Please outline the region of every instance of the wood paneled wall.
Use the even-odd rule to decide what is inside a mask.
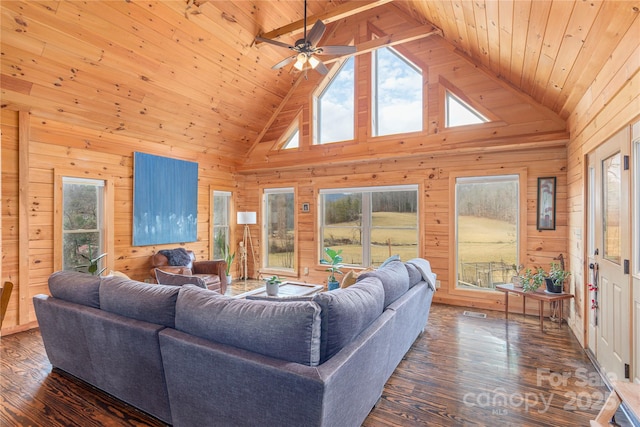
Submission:
[[[60,242],[54,242],[54,171],[60,169],[78,176],[91,175],[113,181],[115,189],[114,226],[114,253],[109,253],[107,259],[108,268],[121,271],[133,278],[143,280],[149,278],[149,258],[156,250],[180,246],[176,244],[132,247],[133,186],[133,152],[137,151],[198,162],[199,167],[198,200],[198,230],[196,242],[185,242],[184,246],[195,251],[198,259],[210,259],[210,228],[211,188],[237,192],[231,167],[220,163],[218,157],[213,155],[203,156],[200,152],[109,134],[37,117],[30,118],[28,147],[19,147],[28,151],[28,170],[25,174],[28,180],[27,213],[25,219],[18,215],[19,176],[18,155],[18,113],[2,109],[2,221],[3,259],[2,280],[13,280],[15,285],[8,315],[3,325],[3,331],[13,331],[32,326],[35,319],[31,299],[37,293],[48,293],[47,278],[55,270],[54,253]],[[27,236],[18,233],[20,221],[26,221],[28,228]],[[25,244],[29,251],[18,257],[20,244]],[[18,310],[20,300],[26,305],[26,310]],[[17,279],[23,275],[28,278],[25,283]],[[27,260],[23,266],[20,259]]]
[[[585,173],[587,165],[586,156],[625,126],[629,126],[640,119],[640,39],[640,19],[636,18],[630,30],[624,34],[618,47],[612,52],[607,63],[600,71],[571,115],[568,122],[571,138],[568,148],[567,192],[570,260],[572,272],[572,287],[577,298],[571,302],[570,325],[578,339],[586,346],[586,324],[590,307],[588,291],[588,261],[585,257],[587,235],[585,210],[586,202],[585,190],[586,186]],[[634,165],[637,169],[640,165]]]
[[[461,155],[416,155],[411,158],[392,161],[379,161],[374,159],[349,165],[332,165],[279,169],[269,171],[243,174],[246,180],[244,192],[248,209],[260,212],[261,193],[263,188],[293,186],[296,190],[297,270],[296,279],[316,283],[326,283],[327,274],[318,262],[321,257],[318,229],[318,193],[320,189],[379,185],[418,184],[420,189],[419,194],[421,231],[419,254],[430,261],[442,284],[435,297],[436,301],[460,305],[502,309],[504,295],[479,292],[477,299],[450,294],[449,289],[455,279],[454,274],[449,268],[450,250],[453,243],[448,227],[454,218],[453,208],[449,202],[450,187],[449,174],[455,171],[476,171],[481,174],[488,170],[500,171],[506,168],[522,168],[527,170],[527,188],[521,190],[526,199],[527,213],[526,236],[527,245],[525,265],[547,265],[560,253],[567,254],[566,177],[566,150],[561,142],[556,148]],[[542,176],[554,176],[558,178],[557,192],[558,207],[557,228],[553,231],[540,231],[536,229],[537,178]],[[254,244],[262,239],[257,226],[252,228]],[[310,213],[301,212],[301,203],[310,203]],[[305,268],[309,268],[309,276],[304,275]]]

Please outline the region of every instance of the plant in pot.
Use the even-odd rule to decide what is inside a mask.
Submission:
[[[277,296],[278,294],[279,286],[282,281],[281,280],[277,275],[271,276],[273,277],[263,279],[266,283],[266,292],[268,296]]]
[[[327,247],[324,250],[326,257],[320,260],[320,264],[329,266],[324,270],[331,273],[328,277],[328,290],[330,291],[336,289],[340,287],[340,283],[335,276],[338,274],[343,274],[341,270],[343,267],[342,263],[343,259],[341,255],[343,249],[337,250],[337,251]]]
[[[86,259],[89,263],[85,265],[81,265],[74,267],[79,271],[86,269],[86,272],[92,275],[100,275],[107,269],[104,267],[98,271],[98,265],[101,259],[105,257],[108,253],[104,253],[94,258],[93,258],[91,246],[90,244],[88,247],[88,252],[89,252],[88,256],[82,253],[79,253],[80,256]]]
[[[225,271],[226,281],[227,285],[231,285],[232,277],[230,273],[233,261],[235,257],[235,253],[230,252],[230,246],[226,243],[224,234],[220,233],[216,237],[216,243],[218,247],[222,257],[226,263],[226,267]]]
[[[544,283],[546,276],[544,269],[538,267],[534,273],[529,267],[522,273],[519,276],[522,286],[524,292],[534,292]]]
[[[547,278],[545,278],[546,282],[547,291],[551,293],[562,293],[563,289],[564,281],[571,275],[570,271],[563,270],[560,264],[552,262],[550,271]]]

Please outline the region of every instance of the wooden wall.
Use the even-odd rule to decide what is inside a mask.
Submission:
[[[2,329],[9,332],[33,326],[35,319],[31,299],[35,294],[48,293],[47,278],[55,269],[54,260],[55,248],[60,245],[54,239],[54,170],[61,169],[80,176],[91,175],[113,181],[115,189],[114,224],[114,252],[107,255],[107,267],[121,271],[133,278],[143,280],[149,278],[149,258],[157,250],[179,246],[178,244],[132,247],[133,151],[199,162],[198,207],[198,225],[197,242],[184,242],[184,246],[195,251],[198,259],[210,259],[210,213],[212,189],[236,191],[230,166],[219,163],[219,158],[213,155],[203,156],[200,152],[95,131],[47,119],[27,115],[29,137],[25,144],[19,144],[18,112],[2,110],[2,256],[2,280],[13,280],[15,286],[7,317]],[[26,216],[19,215],[19,188],[26,188]],[[28,158],[24,184],[19,182],[20,170],[18,158],[22,155]],[[26,234],[20,234],[21,227],[26,227]],[[19,252],[22,245],[27,251]]]
[[[527,213],[526,236],[526,259],[524,263],[528,265],[547,265],[560,253],[566,253],[567,220],[566,213],[566,152],[561,143],[559,147],[542,150],[527,150],[458,155],[418,155],[408,158],[391,161],[378,161],[374,159],[364,163],[277,169],[270,171],[244,174],[246,202],[250,209],[260,212],[259,205],[263,188],[293,186],[296,190],[296,222],[298,253],[296,278],[311,283],[326,283],[327,274],[318,262],[321,256],[318,234],[318,191],[323,188],[405,184],[418,184],[421,228],[419,254],[429,260],[442,285],[435,297],[437,302],[484,308],[503,309],[503,293],[478,292],[477,297],[455,295],[450,292],[455,285],[455,276],[449,267],[452,245],[450,225],[454,217],[453,207],[449,203],[450,188],[449,175],[455,171],[475,171],[481,174],[488,170],[497,171],[516,168],[526,169],[528,186],[522,192],[526,198]],[[558,206],[557,229],[553,231],[537,231],[536,226],[536,203],[537,179],[541,176],[558,176]],[[252,229],[254,244],[262,239],[257,226]],[[301,212],[301,203],[310,203],[310,213]],[[304,274],[305,268],[309,268],[309,276]]]
[[[568,124],[571,136],[571,140],[568,146],[568,165],[567,174],[568,188],[569,252],[572,271],[572,281],[575,288],[576,301],[571,303],[570,326],[582,344],[586,346],[586,324],[590,307],[588,292],[588,263],[585,257],[587,231],[585,227],[585,187],[586,156],[624,127],[632,124],[640,119],[640,39],[640,19],[636,18],[631,28],[623,37],[619,45],[611,54],[608,62],[600,71],[571,115]]]
[[[243,191],[245,208],[259,212],[263,188],[288,186],[296,188],[297,278],[316,283],[326,283],[326,274],[318,263],[321,255],[318,237],[317,203],[319,190],[323,188],[402,184],[418,184],[420,188],[421,229],[419,256],[429,259],[442,284],[435,301],[471,306],[502,309],[504,295],[496,292],[478,292],[472,296],[455,291],[455,273],[452,268],[453,238],[450,226],[455,215],[450,202],[450,175],[457,171],[476,171],[479,175],[511,169],[526,170],[527,184],[522,191],[526,198],[526,231],[522,239],[526,247],[525,266],[547,266],[556,256],[567,253],[566,181],[566,141],[565,122],[553,113],[475,66],[438,37],[430,37],[402,45],[396,49],[423,70],[424,131],[407,134],[373,137],[371,130],[371,57],[367,53],[356,57],[356,97],[355,140],[318,146],[312,144],[313,97],[322,83],[322,76],[310,72],[307,79],[300,81],[280,107],[270,126],[263,133],[238,173],[244,177]],[[536,230],[537,177],[557,176],[557,229],[552,231]],[[452,91],[492,120],[487,124],[448,128],[444,126],[444,95],[446,90]],[[377,26],[395,29],[392,15],[362,14],[348,19],[348,28],[359,27],[359,44],[370,40]],[[279,150],[281,138],[301,114],[300,149]],[[344,43],[338,28],[331,44]],[[301,213],[301,204],[308,202],[311,207],[310,213]],[[260,239],[258,227],[254,227],[254,243]]]

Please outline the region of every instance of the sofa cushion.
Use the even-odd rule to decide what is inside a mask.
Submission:
[[[373,277],[362,280],[346,289],[339,289],[329,292],[325,292],[315,295],[313,300],[319,304],[321,308],[322,328],[320,348],[320,358],[322,363],[330,358],[346,345],[350,343],[382,313],[384,300],[384,289],[379,279]]]
[[[236,299],[186,284],[180,290],[176,307],[176,329],[206,339],[279,359],[311,366],[318,365],[320,354],[320,307],[312,301],[294,301],[282,302]]]
[[[179,287],[144,283],[119,277],[104,277],[100,289],[100,299],[101,309],[119,315],[168,327],[174,327],[175,308]]]
[[[67,301],[95,308],[100,308],[100,304],[99,289],[101,280],[100,276],[95,276],[85,273],[70,271],[59,271],[53,273],[48,280],[49,288],[52,296]]]
[[[404,265],[407,270],[409,278],[409,287],[411,288],[421,281],[424,279],[422,279],[422,275],[421,273],[415,265],[409,263],[405,263]]]
[[[155,269],[156,279],[158,284],[167,285],[177,286],[181,286],[187,284],[192,284],[202,288],[207,288],[206,281],[201,277],[190,275],[176,274],[164,271],[158,268]]]
[[[359,276],[358,281],[362,280],[369,277],[376,277],[381,281],[384,288],[384,308],[397,299],[409,289],[409,276],[407,270],[401,261],[392,261],[384,267],[373,271],[364,273]]]

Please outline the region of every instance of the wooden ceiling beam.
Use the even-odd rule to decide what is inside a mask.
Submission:
[[[365,2],[353,0],[339,5],[327,12],[315,16],[307,17],[307,28],[309,29],[317,20],[321,20],[325,24],[339,20],[374,8],[391,2],[392,0],[378,0],[369,2]],[[303,19],[265,33],[259,36],[269,39],[276,39],[279,37],[299,32],[304,29],[304,19]],[[263,42],[256,40],[256,45]]]
[[[388,34],[372,40],[358,44],[356,47],[356,51],[354,54],[337,57],[322,61],[327,65],[345,57],[352,56],[357,56],[371,52],[382,47],[389,47],[410,42],[428,37],[434,35],[438,35],[442,36],[442,31],[434,26],[432,25],[428,25],[409,29],[395,34]]]

